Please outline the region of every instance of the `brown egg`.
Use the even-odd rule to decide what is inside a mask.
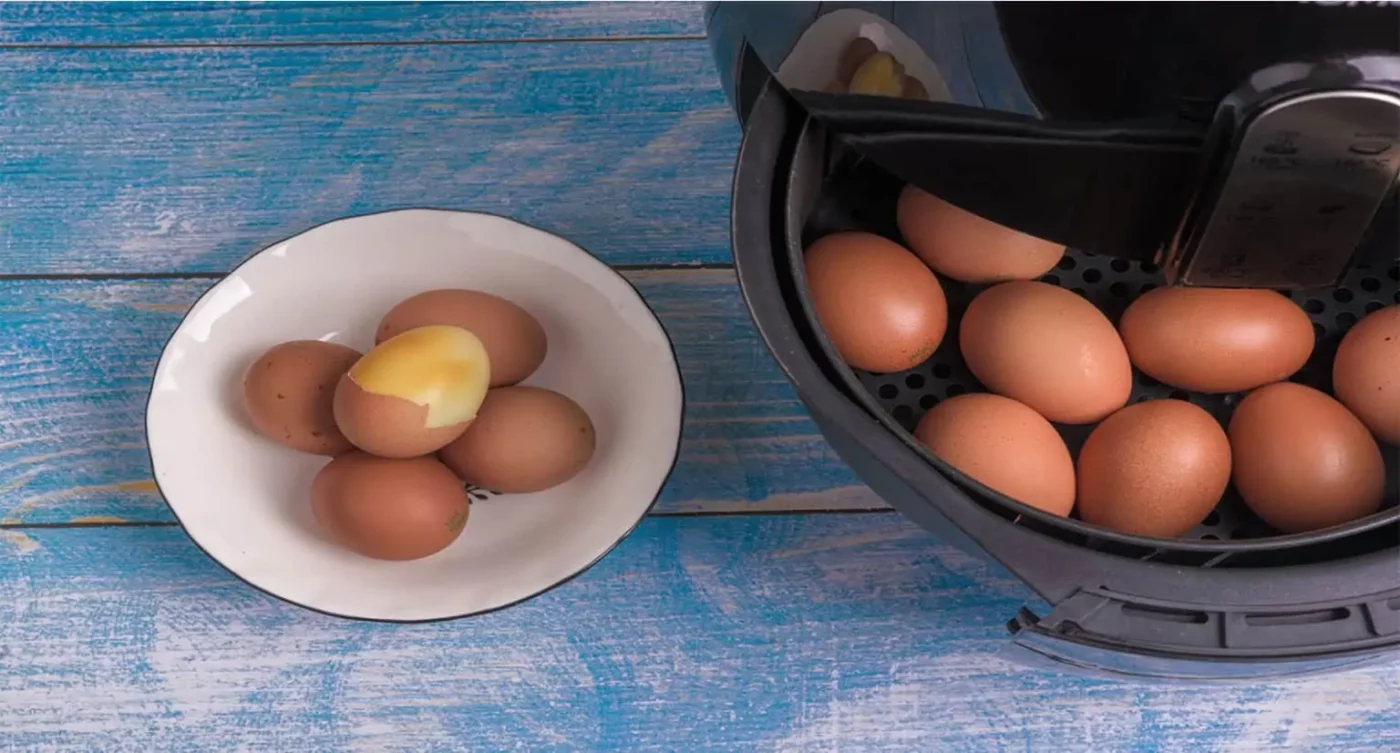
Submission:
[[[354,364],[341,379],[335,391],[333,406],[335,419],[342,432],[358,449],[387,458],[407,458],[432,453],[461,435],[477,413],[487,391],[491,364],[480,340],[469,331],[453,326],[433,325],[413,329],[386,340]]]
[[[317,522],[333,541],[365,556],[387,560],[407,560],[421,558],[440,551],[457,539],[466,524],[469,513],[469,500],[464,486],[449,469],[434,458],[389,459],[372,456],[362,452],[351,452],[333,459],[314,477],[311,492],[313,514]]]
[[[248,368],[243,380],[243,401],[246,414],[257,431],[270,439],[297,450],[318,455],[336,455],[350,450],[352,446],[336,425],[331,407],[337,382],[361,356],[359,352],[343,345],[312,340],[301,340],[279,344],[265,352]]]
[[[1040,282],[1017,281],[999,284],[980,293],[969,305],[960,323],[959,344],[968,368],[990,391],[1018,400],[1052,421],[1069,424],[1096,422],[1126,404],[1132,387],[1132,371],[1125,348],[1111,322],[1087,300],[1067,290]]]
[[[1400,304],[1378,310],[1364,317],[1349,330],[1340,343],[1333,366],[1333,385],[1336,396],[1383,442],[1400,445]]]
[[[907,185],[902,192],[897,205],[897,219],[900,232],[912,251],[940,275],[965,282],[980,283],[1034,279],[1053,269],[1065,253],[1065,246],[1040,239],[997,224],[942,200],[912,185]]]
[[[920,80],[912,76],[906,76],[903,81],[903,88],[900,96],[906,99],[922,100],[926,101],[930,99],[929,93],[926,88]]]
[[[927,412],[916,427],[915,436],[936,455],[955,468],[992,489],[1040,510],[1062,516],[1068,515],[1075,501],[1075,469],[1070,453],[1061,437],[1049,422],[1029,407],[1008,398],[989,394],[964,394],[942,401]]]
[[[1312,354],[1315,338],[1310,318],[1296,303],[1275,291],[1261,290],[1166,287],[1153,290],[1139,297],[1127,308],[1120,322],[1120,332],[1133,364],[1158,381],[1182,389],[1211,393],[1225,393],[1243,391],[1288,378],[1302,368]]]
[[[942,287],[931,271],[908,250],[880,236],[859,232],[842,232],[819,239],[805,251],[805,269],[812,303],[821,326],[842,358],[854,368],[883,373],[904,371],[926,361],[940,345],[947,328],[947,306]]]
[[[502,493],[525,493],[545,490],[569,480],[587,465],[595,450],[596,438],[591,420],[579,405],[564,395],[538,387],[514,386],[494,389],[487,394],[476,419],[460,438],[443,448],[439,454],[444,463],[469,484]]]
[[[1203,409],[1183,400],[1164,399],[1142,402],[1119,410],[1094,429],[1081,449],[1077,465],[1079,517],[1086,522],[1125,533],[1164,538],[1180,537],[1198,524],[1216,507],[1228,485],[1231,473],[1231,448],[1225,432],[1214,418]]]
[[[469,330],[480,339],[490,359],[492,370],[490,387],[496,387],[518,383],[532,374],[545,359],[547,350],[546,334],[539,322],[528,312],[516,304],[501,297],[478,291],[454,289],[439,289],[418,294],[399,303],[383,317],[376,333],[376,345],[407,330],[429,325],[449,325]]]
[[[1379,509],[1385,489],[1385,471],[1381,451],[1365,426],[1344,405],[1316,389],[1285,381],[1263,387],[1247,395],[1236,408],[1228,428],[1234,455],[1234,483],[1244,501],[1259,517],[1283,533],[1297,533],[1331,527],[1370,515]]]

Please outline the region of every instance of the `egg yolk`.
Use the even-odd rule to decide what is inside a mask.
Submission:
[[[442,325],[432,325],[409,330],[383,342],[352,366],[347,374],[362,390],[379,395],[397,397],[427,408],[426,428],[436,428],[455,425],[475,417],[489,385],[490,369],[488,356],[480,340],[471,332],[462,328]]]

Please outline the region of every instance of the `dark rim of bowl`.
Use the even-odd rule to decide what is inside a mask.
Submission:
[[[486,615],[524,603],[555,590],[587,572],[609,555],[651,515],[678,463],[686,413],[686,395],[684,378],[678,363],[674,341],[651,305],[630,280],[582,246],[562,236],[509,216],[491,212],[422,206],[398,208],[343,216],[312,225],[295,234],[273,241],[245,258],[206,289],[186,310],[163,344],[149,382],[143,433],[154,484],[180,529],[199,551],[244,584],[266,595],[293,606],[330,617],[361,622],[396,624],[421,624],[445,622]],[[212,291],[246,265],[268,250],[297,238],[313,230],[333,223],[406,211],[422,211],[483,216],[506,220],[567,242],[628,286],[641,302],[661,332],[670,350],[671,360],[680,389],[679,416],[674,454],[655,495],[635,521],[596,557],[571,574],[535,592],[498,606],[452,615],[419,619],[402,619],[348,615],[314,607],[278,594],[251,581],[205,549],[185,524],[160,485],[150,441],[149,409],[154,396],[155,376],[171,342],[184,325],[189,316]]]

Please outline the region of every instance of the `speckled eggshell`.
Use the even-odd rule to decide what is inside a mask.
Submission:
[[[1400,305],[1394,305],[1372,312],[1353,325],[1340,343],[1333,365],[1333,387],[1335,395],[1383,442],[1400,446]]]
[[[864,232],[844,232],[826,236],[813,243],[805,252],[805,272],[812,304],[824,332],[842,358],[852,367],[876,373],[899,372],[918,365],[930,357],[942,341],[947,328],[947,304],[941,285],[927,266],[908,250],[882,237]]]
[[[949,278],[972,283],[988,283],[1012,280],[1032,280],[1053,269],[1066,252],[1065,246],[1037,238],[1003,226],[953,205],[912,185],[908,185],[902,191],[897,206],[897,221],[901,234],[911,250],[936,272]]]
[[[1132,372],[1126,349],[1111,323],[1093,304],[1069,290],[1035,281],[1013,281],[996,285],[981,292],[969,305],[960,323],[959,346],[969,370],[990,391],[1022,402],[1052,421],[1067,424],[1084,424],[1098,421],[1125,405],[1132,389]]]
[[[1288,378],[1304,366],[1314,350],[1315,336],[1309,316],[1289,298],[1271,290],[1165,287],[1143,294],[1128,307],[1120,321],[1120,332],[1133,364],[1148,375],[1165,384],[1187,390],[1210,393],[1226,393],[1243,391]]]
[[[465,488],[450,470],[434,458],[390,459],[375,457],[362,452],[352,452],[334,459],[319,472],[313,481],[311,492],[313,516],[327,536],[340,545],[366,556],[386,560],[409,560],[424,557],[442,550],[458,538],[469,517],[469,500]]]
[[[933,453],[955,468],[992,489],[1033,507],[1060,516],[1069,515],[1075,500],[1075,470],[1071,455],[1063,439],[1049,422],[1029,407],[1005,397],[989,394],[964,394],[939,402],[924,415],[915,429],[915,436]]]
[[[1384,460],[1378,445],[1364,424],[1339,401],[1313,388],[1285,381],[1252,391],[1235,408],[1228,431],[1234,457],[1233,482],[1246,504],[1262,519],[1283,533],[1300,533],[1338,525],[1370,515],[1379,509],[1385,490]]]
[[[293,449],[308,453],[333,456],[352,449],[352,444],[339,429],[334,418],[333,397],[338,381],[361,356],[359,352],[343,345],[313,340],[299,340],[276,345],[262,354],[250,365],[243,378],[243,405],[248,419],[257,431],[270,439]]]
[[[395,306],[382,318],[376,333],[376,344],[409,330],[428,325],[449,325],[469,330],[480,339],[488,354],[491,364],[490,387],[496,387],[515,384],[529,377],[543,362],[547,353],[547,338],[543,327],[529,312],[509,300],[484,292],[459,289],[439,289],[424,292],[406,299]]]
[[[1081,449],[1077,464],[1079,517],[1086,522],[1125,533],[1164,538],[1179,537],[1198,524],[1217,506],[1230,481],[1232,463],[1230,441],[1216,419],[1203,409],[1183,400],[1165,399],[1142,402],[1115,412],[1094,429]]]

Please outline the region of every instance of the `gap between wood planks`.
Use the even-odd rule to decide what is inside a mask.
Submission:
[[[0,44],[0,51],[13,50],[158,50],[244,48],[379,47],[450,46],[512,44],[624,43],[647,42],[702,41],[708,38],[702,34],[591,36],[573,37],[395,41],[359,40],[335,41],[272,41],[151,43],[147,42],[119,43],[63,43],[43,42],[31,43],[15,42]]]

